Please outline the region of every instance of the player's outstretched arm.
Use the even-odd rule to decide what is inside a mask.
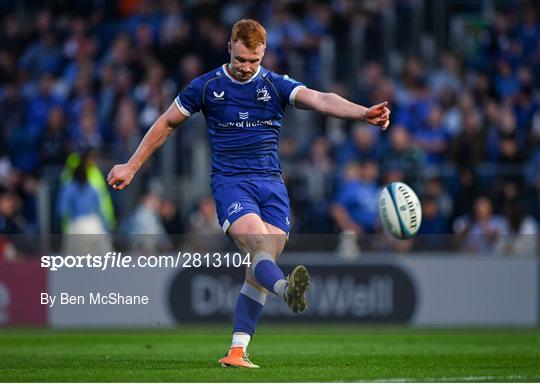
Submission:
[[[353,103],[334,93],[325,93],[307,88],[301,88],[297,93],[295,99],[295,104],[298,108],[318,111],[324,114],[339,118],[354,120],[360,120],[365,121],[371,124],[379,126],[384,130],[389,126],[390,120],[390,112],[386,101],[368,108],[358,104]]]
[[[108,184],[115,190],[121,190],[128,186],[136,173],[144,163],[166,140],[174,131],[177,127],[185,121],[187,117],[181,113],[175,103],[173,102],[166,112],[159,117],[148,131],[142,140],[137,149],[127,163],[115,165],[108,174],[107,179]]]

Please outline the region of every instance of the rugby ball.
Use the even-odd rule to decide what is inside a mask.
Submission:
[[[407,184],[400,182],[395,182],[386,185],[380,194],[379,201],[379,215],[384,226],[391,235],[399,239],[407,239],[413,237],[418,231],[420,227],[422,219],[422,215],[421,206],[418,198],[414,191]]]

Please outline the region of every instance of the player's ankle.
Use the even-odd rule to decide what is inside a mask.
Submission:
[[[283,299],[285,299],[285,296],[287,288],[287,281],[284,279],[279,279],[274,285],[273,291],[275,292],[277,296]]]
[[[234,348],[239,347],[243,348],[244,353],[246,351],[250,341],[251,337],[249,334],[242,332],[234,332],[232,338],[231,349]]]

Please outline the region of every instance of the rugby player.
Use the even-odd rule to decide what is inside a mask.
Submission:
[[[211,186],[220,225],[242,251],[251,255],[251,265],[246,268],[245,281],[237,298],[231,347],[227,355],[218,361],[224,366],[258,368],[248,358],[246,350],[261,314],[268,292],[275,294],[284,300],[294,313],[301,313],[307,308],[306,291],[309,285],[309,275],[305,266],[297,266],[287,278],[275,262],[285,247],[291,223],[289,198],[282,179],[278,153],[278,142],[282,119],[287,105],[315,111],[338,118],[366,121],[383,129],[388,128],[390,112],[386,101],[368,108],[351,102],[333,93],[318,92],[287,76],[274,73],[261,66],[266,46],[266,31],[256,20],[244,19],[234,24],[228,46],[230,62],[196,78],[178,94],[166,112],[159,117],[146,134],[135,152],[127,163],[115,165],[108,174],[108,184],[118,191],[128,186],[136,173],[153,152],[160,147],[177,128],[193,114],[200,112],[204,114],[209,132],[212,157]]]

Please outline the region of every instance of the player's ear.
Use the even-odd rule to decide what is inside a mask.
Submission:
[[[231,53],[231,43],[232,42],[228,41],[228,52]]]

